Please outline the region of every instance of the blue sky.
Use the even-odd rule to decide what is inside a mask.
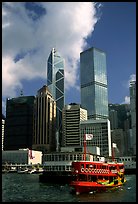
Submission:
[[[20,94],[20,90],[23,90],[24,95],[36,95],[38,90],[47,82],[46,77],[47,62],[48,56],[54,46],[65,59],[65,103],[68,104],[72,102],[80,103],[80,83],[79,79],[80,69],[79,62],[80,52],[91,47],[96,47],[106,52],[107,63],[108,93],[109,103],[129,103],[129,81],[135,79],[136,71],[136,2],[99,2],[96,4],[89,2],[40,2],[36,3],[14,2],[3,3],[2,24],[3,26],[2,35],[2,97],[3,112],[5,115],[5,102],[6,98],[18,97]]]

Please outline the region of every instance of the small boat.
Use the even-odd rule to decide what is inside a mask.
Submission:
[[[20,169],[16,172],[20,174],[28,173],[28,169]]]
[[[36,169],[30,169],[30,171],[29,169],[27,173],[29,174],[33,174],[36,173]]]
[[[123,185],[126,181],[126,179],[124,177],[124,164],[122,163],[118,163],[114,161],[110,162],[98,161],[86,161],[86,141],[84,138],[84,144],[85,142],[84,149],[84,160],[75,162],[72,162],[72,180],[70,183],[70,185],[73,191],[75,191],[76,194],[85,193],[89,193],[93,191],[96,191],[101,192],[101,191],[109,189]]]

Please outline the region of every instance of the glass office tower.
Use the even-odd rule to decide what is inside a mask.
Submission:
[[[56,102],[56,122],[57,131],[59,135],[59,144],[61,144],[62,130],[62,110],[64,106],[65,102],[64,95],[64,60],[56,50],[57,49],[53,48],[49,56],[47,64],[47,85],[52,95]]]
[[[81,102],[82,108],[83,108],[87,109],[88,113],[88,119],[107,119],[108,117],[108,94],[107,83],[106,62],[106,56],[105,52],[102,51],[93,47],[81,53],[80,54],[80,66],[81,74],[80,72],[81,88]]]

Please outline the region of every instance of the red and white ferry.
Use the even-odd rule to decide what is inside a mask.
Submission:
[[[111,162],[93,161],[86,161],[86,139],[84,139],[84,159],[85,160],[81,161],[72,162],[72,181],[70,182],[70,186],[75,190],[76,194],[85,193],[87,193],[93,191],[99,191],[106,190],[110,188],[117,187],[124,184],[126,181],[124,177],[124,164],[122,163]]]

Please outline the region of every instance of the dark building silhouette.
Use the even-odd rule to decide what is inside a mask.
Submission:
[[[33,127],[34,119],[33,115],[34,109],[34,101],[35,97],[33,96],[23,96],[19,97],[10,99],[7,99],[6,108],[6,116],[5,127],[4,146],[3,150],[17,150],[23,148],[27,148],[31,149],[32,148],[33,138]]]

